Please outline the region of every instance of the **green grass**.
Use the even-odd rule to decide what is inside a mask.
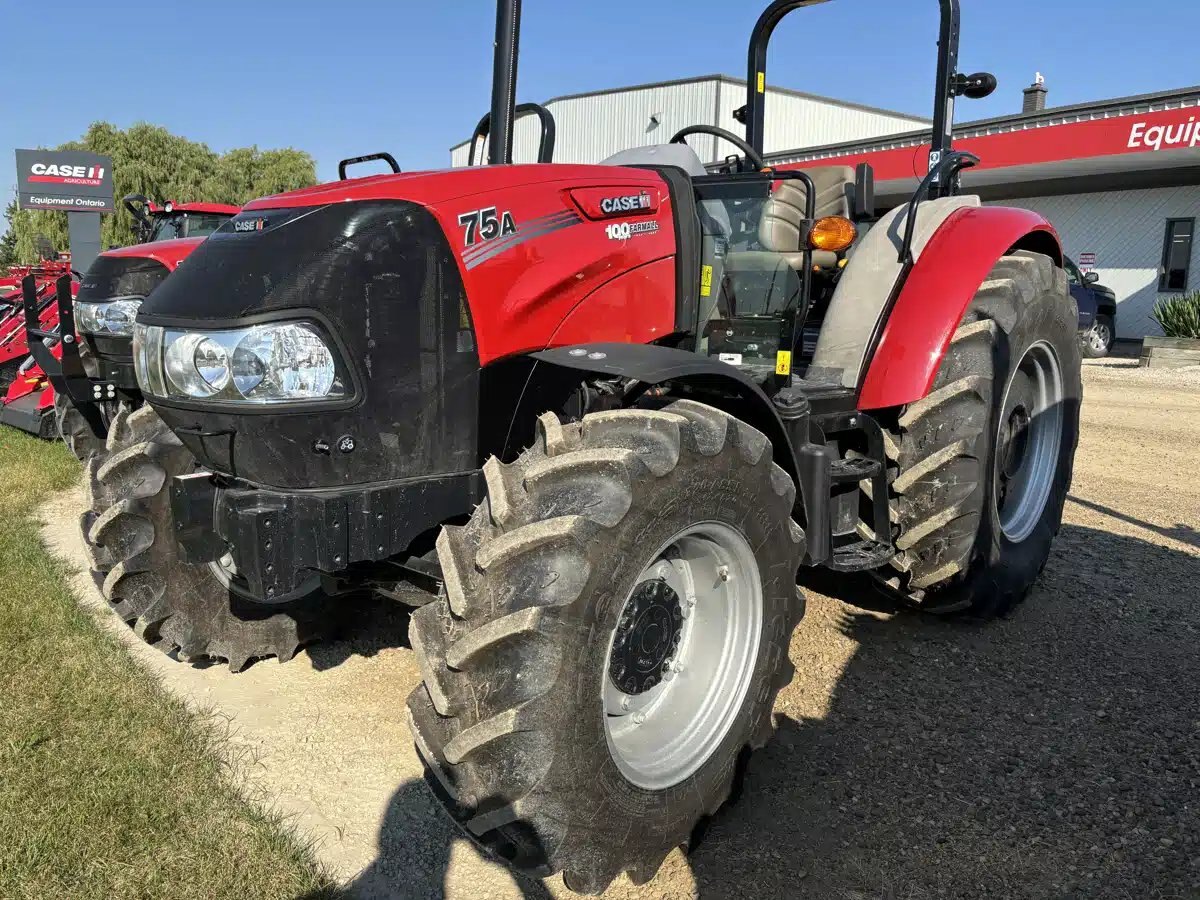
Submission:
[[[80,469],[62,445],[49,445],[8,429],[0,429],[0,898],[280,898],[337,896],[333,882],[280,819],[243,800],[235,791],[219,734],[169,696],[77,605],[66,584],[66,568],[47,554],[39,541],[36,511],[40,499],[72,484]]]

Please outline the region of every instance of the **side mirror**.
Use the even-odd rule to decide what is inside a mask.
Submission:
[[[953,77],[951,87],[954,94],[958,96],[965,96],[971,99],[982,99],[993,93],[998,85],[997,79],[992,73],[981,72],[968,75],[958,74]]]
[[[1099,282],[1099,275],[1094,272],[1088,272],[1083,275],[1083,282],[1086,284],[1094,284]]]

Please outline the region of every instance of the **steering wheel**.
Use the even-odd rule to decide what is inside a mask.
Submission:
[[[705,134],[715,136],[735,145],[742,153],[744,157],[752,166],[754,171],[762,171],[766,165],[761,155],[741,137],[729,131],[719,127],[701,124],[686,127],[680,130],[670,139],[670,143],[686,144],[685,138],[694,134]]]

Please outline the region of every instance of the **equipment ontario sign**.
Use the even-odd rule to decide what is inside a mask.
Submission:
[[[113,191],[111,158],[83,151],[19,150],[15,151],[18,177],[18,206],[23,209],[44,209],[77,212],[115,212]]]

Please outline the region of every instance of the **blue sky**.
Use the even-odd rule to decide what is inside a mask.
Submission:
[[[57,0],[53,5],[0,0],[0,33],[6,36],[0,95],[0,190],[7,201],[14,181],[13,148],[52,145],[79,136],[91,121],[102,118],[123,126],[145,119],[219,150],[245,145],[301,147],[316,157],[320,179],[334,179],[339,158],[387,149],[408,169],[446,165],[449,146],[463,139],[488,105],[494,8],[489,1],[282,0],[171,2]],[[1039,70],[1046,76],[1052,105],[1200,84],[1200,62],[1189,49],[1200,28],[1200,4],[1175,0],[962,0],[964,22],[961,61],[963,71],[992,70],[1001,84],[993,98],[960,105],[959,119],[1000,115],[1020,108],[1021,91]],[[525,0],[518,99],[539,100],[567,93],[717,72],[743,76],[748,30],[765,3],[717,0]],[[936,0],[837,0],[792,14],[775,33],[769,79],[775,84],[930,116],[937,15]]]

